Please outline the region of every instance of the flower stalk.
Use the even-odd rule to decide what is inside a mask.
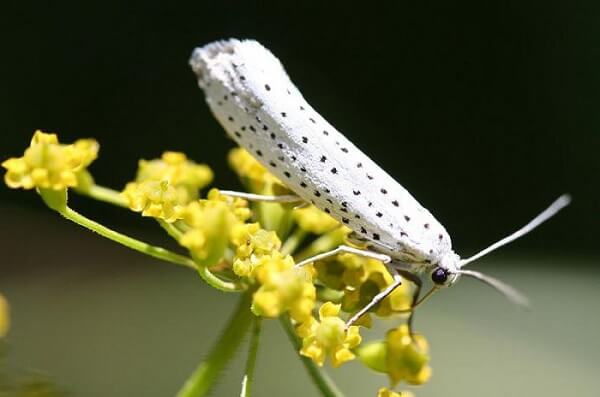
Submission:
[[[260,317],[257,316],[252,319],[252,327],[249,344],[249,348],[244,375],[242,381],[242,387],[240,397],[251,397],[256,363],[258,349],[262,326],[262,321]]]
[[[160,247],[154,246],[139,240],[133,238],[111,229],[80,214],[66,205],[66,190],[65,193],[65,201],[63,206],[55,198],[63,192],[58,192],[44,189],[40,189],[40,194],[47,205],[56,211],[65,218],[102,236],[141,253],[172,263],[194,269],[198,268],[192,259]]]
[[[248,292],[241,295],[237,306],[223,330],[220,337],[212,349],[205,361],[203,361],[186,381],[175,397],[201,397],[207,395],[216,380],[224,368],[231,359],[246,335],[252,321],[253,315],[248,309],[252,298]]]

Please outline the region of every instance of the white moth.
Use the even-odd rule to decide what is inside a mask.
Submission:
[[[367,243],[370,250],[360,250],[345,246],[303,261],[301,265],[344,251],[384,260],[396,281],[349,321],[352,322],[382,299],[401,283],[401,275],[418,275],[426,271],[430,273],[435,286],[432,290],[455,283],[461,275],[474,277],[491,285],[518,303],[525,303],[525,298],[506,284],[477,272],[461,269],[464,265],[523,235],[553,215],[570,201],[569,195],[562,196],[547,209],[523,228],[472,257],[463,261],[452,249],[451,239],[444,227],[404,188],[340,133],[310,106],[289,78],[278,59],[258,42],[250,40],[232,40],[214,42],[194,50],[190,62],[211,110],[233,140],[246,149],[305,202],[310,202],[353,230],[353,238]],[[233,192],[227,193],[244,197],[275,201],[299,201],[298,197],[264,197]]]

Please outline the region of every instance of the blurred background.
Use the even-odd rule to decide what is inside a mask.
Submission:
[[[399,181],[447,227],[457,252],[465,257],[519,227],[564,191],[573,194],[572,206],[527,237],[477,263],[476,268],[515,284],[532,298],[534,310],[526,313],[515,309],[489,289],[468,279],[430,301],[418,314],[415,327],[430,340],[434,378],[416,393],[423,396],[534,396],[597,396],[600,319],[596,305],[600,300],[599,200],[600,96],[600,5],[596,2],[386,2],[234,2],[200,1],[162,2],[5,2],[0,17],[0,87],[0,160],[23,153],[35,128],[57,133],[63,142],[94,136],[101,144],[100,158],[90,168],[98,183],[120,189],[134,176],[138,158],[156,158],[165,150],[184,151],[191,159],[211,165],[216,173],[215,187],[239,189],[236,177],[226,166],[226,152],[233,146],[210,113],[186,61],[194,47],[220,38],[255,38],[275,53],[310,104]],[[0,186],[0,291],[11,302],[13,325],[3,349],[9,372],[46,375],[74,396],[172,396],[207,351],[226,320],[236,298],[209,290],[194,273],[156,262],[93,235],[49,212],[33,192],[12,191]],[[316,393],[275,321],[268,323],[259,355],[256,395],[312,395]],[[72,206],[109,226],[156,243],[169,244],[154,223],[122,210],[74,196]],[[371,395],[387,380],[353,363],[331,373],[350,397]],[[237,395],[243,363],[242,353],[215,390],[214,396]]]

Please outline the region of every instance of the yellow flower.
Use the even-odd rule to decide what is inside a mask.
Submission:
[[[4,297],[0,293],[0,338],[4,337],[8,332],[10,324],[9,309],[8,303]]]
[[[314,206],[307,206],[309,207],[294,210],[294,217],[300,228],[306,231],[316,234],[322,234],[330,231],[341,225],[336,220]]]
[[[394,385],[403,380],[407,381],[408,383],[417,385],[425,383],[431,376],[431,369],[427,364],[429,361],[428,350],[428,345],[426,339],[420,335],[411,335],[408,325],[404,324],[389,332],[386,337],[387,349],[387,357],[386,361],[388,374],[391,380]]]
[[[377,397],[414,397],[414,394],[408,391],[400,392],[395,392],[387,388],[383,387],[378,390],[378,392]]]
[[[141,212],[143,216],[159,218],[171,223],[181,218],[183,209],[182,200],[177,190],[166,181],[160,181],[148,180],[143,182],[132,182],[128,183],[122,193],[128,203],[130,209],[137,212]]]
[[[315,266],[319,280],[332,289],[344,290],[342,305],[343,310],[347,312],[354,312],[360,309],[370,302],[375,295],[382,291],[394,281],[385,266],[379,261],[350,254],[340,254],[333,260],[316,262]],[[405,281],[375,308],[374,313],[379,316],[389,316],[397,312],[402,312],[411,307],[413,298],[413,288],[409,281]]]
[[[264,255],[258,258],[255,265],[254,275],[260,286],[253,296],[253,303],[252,310],[258,315],[271,318],[277,317],[287,311],[295,321],[302,322],[310,318],[316,299],[316,292],[309,269],[295,269],[293,259],[289,256],[283,256],[279,251],[274,251],[269,255]]]
[[[259,223],[251,223],[249,224],[238,224],[233,229],[231,241],[236,248],[236,254],[233,263],[233,271],[239,276],[251,276],[253,271],[260,262],[262,256],[269,255],[281,248],[281,242],[275,232],[261,229]]]
[[[389,331],[384,341],[377,341],[371,342],[360,347],[356,352],[362,362],[370,368],[376,371],[386,373],[390,379],[392,385],[396,385],[401,381],[405,381],[411,384],[419,385],[428,381],[431,375],[431,369],[428,365],[429,360],[428,351],[428,345],[426,340],[423,336],[416,334],[411,334],[408,324],[403,324],[398,327]]]
[[[218,189],[214,188],[208,192],[207,199],[215,201],[220,201],[228,205],[236,217],[241,221],[245,221],[250,218],[252,214],[248,206],[248,202],[243,199],[224,195],[220,193]]]
[[[59,143],[56,134],[48,134],[39,130],[34,133],[30,145],[25,151],[23,156],[18,158],[9,158],[1,164],[7,171],[4,177],[6,184],[11,188],[21,188],[25,189],[40,188],[56,190],[62,190],[69,187],[74,187],[78,185],[78,176],[97,156],[99,146],[95,140],[87,139],[78,140],[73,144],[67,145]]]
[[[358,326],[350,326],[346,331],[344,321],[338,317],[340,309],[340,305],[336,305],[330,302],[326,302],[319,308],[319,321],[312,317],[300,325],[297,329],[298,335],[303,338],[303,347],[299,353],[312,359],[317,365],[322,366],[326,358],[329,356],[334,367],[338,367],[345,362],[354,359],[355,355],[349,350],[354,348],[360,344],[361,340]]]
[[[136,182],[155,181],[166,181],[177,190],[179,200],[181,204],[185,204],[193,200],[198,198],[198,191],[210,183],[213,178],[213,172],[208,166],[195,163],[187,158],[184,153],[167,151],[163,153],[160,159],[146,160],[140,160],[138,164],[138,169],[136,177]]]
[[[183,220],[189,228],[180,239],[179,243],[190,250],[195,258],[201,265],[210,266],[222,259],[229,244],[231,234],[234,227],[239,221],[236,217],[231,208],[227,203],[219,200],[200,200],[189,203],[183,210],[181,214]]]

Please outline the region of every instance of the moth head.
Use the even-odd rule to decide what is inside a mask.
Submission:
[[[454,284],[460,278],[459,269],[460,257],[453,252],[450,252],[441,258],[437,264],[432,270],[430,274],[431,281],[433,282],[436,287],[448,287]]]

